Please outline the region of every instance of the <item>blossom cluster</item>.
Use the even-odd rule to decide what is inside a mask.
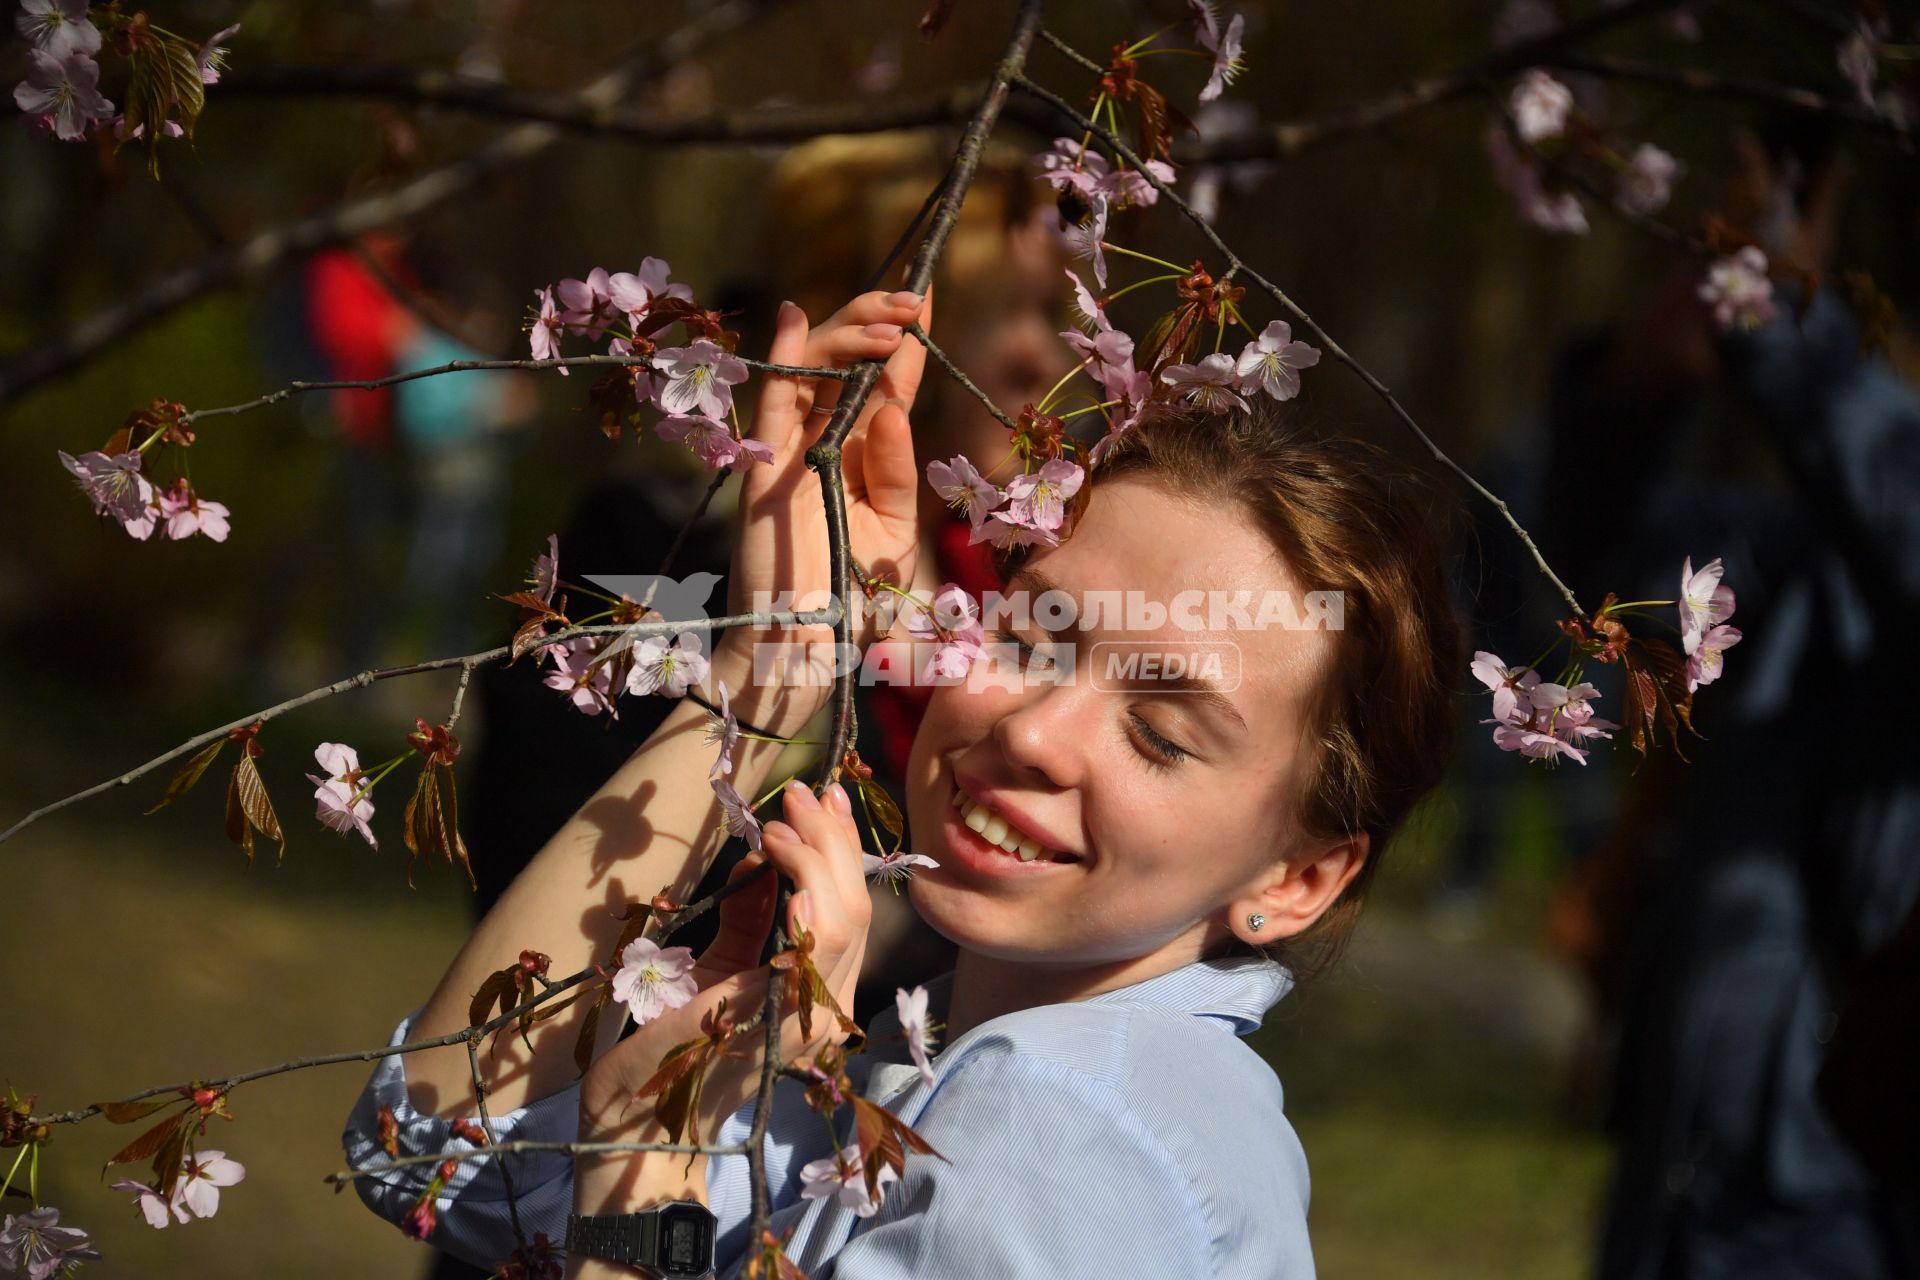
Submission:
[[[224,504],[200,498],[184,475],[175,478],[165,490],[159,489],[142,474],[142,455],[136,448],[120,452],[91,451],[76,457],[60,450],[60,460],[92,503],[96,515],[112,518],[130,537],[145,541],[158,531],[165,537],[178,540],[201,534],[217,542],[225,541],[230,530],[228,509]]]
[[[1612,142],[1578,111],[1572,89],[1542,69],[1527,70],[1511,89],[1505,104],[1512,131],[1529,148],[1562,161],[1585,155],[1613,173],[1613,203],[1629,216],[1647,217],[1665,207],[1684,168],[1673,155],[1650,143],[1641,143],[1626,152]],[[1523,221],[1540,230],[1563,234],[1585,234],[1590,230],[1584,206],[1573,191],[1547,178],[1535,161],[1520,155],[1505,123],[1497,118],[1490,123],[1487,142],[1495,179],[1509,193]]]
[[[233,1186],[245,1178],[245,1167],[219,1150],[203,1150],[183,1155],[181,1172],[170,1197],[164,1196],[156,1186],[125,1178],[112,1184],[112,1189],[133,1193],[136,1207],[150,1226],[163,1230],[172,1220],[184,1224],[196,1218],[210,1218],[218,1211],[221,1188]]]
[[[1747,245],[1713,263],[1698,290],[1698,296],[1712,308],[1715,321],[1724,330],[1752,330],[1770,321],[1777,312],[1766,254],[1757,246]]]
[[[671,281],[668,262],[648,256],[637,272],[612,272],[596,266],[584,279],[568,278],[535,291],[535,313],[530,328],[530,350],[534,360],[562,360],[561,338],[569,333],[606,344],[606,355],[644,360],[620,374],[622,390],[632,403],[622,406],[622,416],[645,402],[665,416],[654,427],[661,439],[683,444],[709,468],[740,470],[772,459],[767,445],[746,438],[738,429],[732,388],[748,378],[748,365],[731,350],[732,335],[720,328],[717,317],[696,307],[689,286]],[[659,347],[654,339],[678,322],[686,327],[691,340],[679,347]]]
[[[103,34],[93,21],[88,0],[22,0],[15,26],[30,41],[28,77],[14,87],[13,97],[28,127],[64,141],[82,141],[91,131],[104,130],[117,140],[143,137],[148,124],[144,118],[131,126],[99,89]],[[124,51],[136,58],[146,56],[167,62],[168,40],[145,23],[143,15],[128,19],[109,6],[103,19],[120,33]],[[201,88],[217,84],[225,64],[225,44],[240,28],[236,22],[197,46],[179,44],[182,57],[189,57]],[[159,120],[164,137],[180,137],[189,129],[198,107],[181,103],[180,89],[167,79],[171,66],[146,80],[164,85],[166,97],[150,115]]]
[[[0,1271],[29,1280],[50,1280],[54,1277],[68,1274],[82,1262],[98,1260],[102,1255],[92,1247],[90,1237],[81,1229],[59,1225],[59,1209],[49,1206],[40,1206],[18,1214],[6,1214],[0,1218]]]

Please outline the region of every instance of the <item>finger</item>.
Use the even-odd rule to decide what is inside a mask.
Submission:
[[[732,893],[719,905],[719,923],[715,938],[699,958],[698,967],[726,974],[754,967],[759,962],[761,948],[769,932],[777,902],[778,876],[769,872],[761,874],[756,882]],[[748,854],[737,863],[728,876],[727,885],[732,886],[767,863],[766,854],[756,851]]]
[[[815,329],[810,337],[807,354],[809,364],[843,367],[862,360],[884,360],[890,357],[901,344],[904,330],[900,324],[876,322],[864,325],[847,325]]]
[[[904,326],[919,317],[924,301],[921,296],[905,290],[891,292],[873,291],[857,295],[820,326],[821,330],[842,326],[861,326],[877,323],[888,323]]]
[[[876,414],[863,438],[857,459],[859,492],[875,515],[889,522],[911,525],[917,516],[917,489],[918,481],[911,425],[907,415],[898,405],[888,404]]]
[[[790,375],[768,375],[761,394],[750,434],[753,439],[765,443],[778,454],[786,450],[798,435],[813,401],[812,382]],[[808,325],[804,312],[792,302],[783,302],[776,315],[774,336],[767,355],[771,363],[793,365],[807,364]]]

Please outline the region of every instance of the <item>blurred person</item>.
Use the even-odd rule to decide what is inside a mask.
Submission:
[[[1862,354],[1860,321],[1830,285],[1806,299],[1784,288],[1771,321],[1720,336],[1695,292],[1697,268],[1668,277],[1629,326],[1573,349],[1555,381],[1551,491],[1622,495],[1624,508],[1556,503],[1542,546],[1569,581],[1615,585],[1635,599],[1673,596],[1681,553],[1724,559],[1744,640],[1732,654],[1724,693],[1695,712],[1703,740],[1682,742],[1693,763],[1658,756],[1638,772],[1617,824],[1584,858],[1554,914],[1562,947],[1586,964],[1613,1033],[1607,1124],[1620,1147],[1597,1252],[1601,1280],[1803,1277],[1880,1280],[1920,1274],[1920,1239],[1911,1202],[1891,1194],[1823,1108],[1815,1086],[1846,990],[1920,903],[1920,762],[1912,752],[1839,737],[1906,723],[1917,699],[1902,667],[1920,598],[1920,394],[1881,357]],[[1828,260],[1838,215],[1840,171],[1821,136],[1787,129],[1739,139],[1740,169],[1729,203],[1774,259],[1818,267]],[[1773,444],[1771,468],[1708,444],[1701,408],[1713,390],[1722,389]]]

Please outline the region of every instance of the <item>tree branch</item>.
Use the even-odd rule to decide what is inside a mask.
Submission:
[[[319,248],[413,217],[474,189],[492,175],[550,150],[565,134],[554,125],[521,125],[448,163],[389,190],[349,199],[325,211],[257,233],[235,247],[208,255],[149,284],[0,366],[0,406],[11,402],[35,386],[75,368],[135,330],[216,289],[245,278],[257,276]],[[699,17],[667,36],[657,47],[592,83],[577,99],[586,107],[609,109],[626,94],[692,57],[711,43],[741,28],[757,11],[781,0],[722,0],[702,7]]]
[[[439,1163],[447,1160],[464,1161],[508,1154],[548,1152],[574,1155],[653,1152],[698,1155],[735,1155],[745,1153],[746,1148],[738,1145],[715,1146],[671,1143],[581,1142],[513,1140],[459,1151],[452,1150],[389,1159],[377,1165],[349,1169],[325,1176],[324,1182],[342,1187],[360,1179],[400,1168]]]
[[[1901,122],[1855,101],[1832,98],[1810,89],[1759,78],[1607,55],[1563,52],[1542,60],[1548,65],[1611,79],[1644,83],[1702,95],[1749,100],[1792,111],[1823,117],[1909,141],[1913,134]]]
[[[917,322],[908,327],[907,332],[919,341],[948,375],[964,389],[978,400],[994,418],[1011,431],[1018,431],[1018,423],[1002,411],[981,388],[936,345],[920,324]]]
[[[1100,140],[1133,167],[1197,228],[1203,237],[1229,264],[1231,274],[1241,274],[1256,284],[1321,343],[1323,348],[1363,379],[1434,458],[1495,507],[1529,551],[1537,568],[1562,596],[1575,616],[1586,617],[1574,595],[1547,563],[1529,534],[1511,513],[1510,507],[1449,457],[1422,428],[1378,377],[1349,354],[1278,286],[1247,264],[1173,188],[1146,169],[1140,157],[1116,134],[1081,114],[1053,92],[1021,76],[1016,81],[1022,88],[1072,115],[1080,128]],[[1636,7],[1629,4],[1614,14]]]

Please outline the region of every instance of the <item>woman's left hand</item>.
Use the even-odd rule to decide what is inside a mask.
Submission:
[[[718,934],[691,972],[700,990],[687,1004],[662,1014],[607,1051],[589,1070],[581,1086],[581,1141],[668,1141],[654,1113],[655,1100],[634,1098],[673,1047],[708,1038],[701,1023],[725,1001],[727,1018],[742,1023],[762,1009],[771,969],[757,962],[776,907],[777,877],[766,875],[721,903]],[[812,961],[841,1009],[850,1011],[865,949],[871,913],[858,832],[848,795],[836,782],[817,799],[804,783],[794,782],[784,792],[784,820],[765,825],[762,851],[744,857],[729,878],[731,883],[769,860],[797,886],[788,904],[788,937],[803,930],[812,936]],[[704,1077],[696,1111],[701,1142],[713,1142],[722,1122],[757,1094],[765,1040],[764,1027],[739,1037]],[[629,1157],[577,1157],[574,1202],[581,1213],[617,1213],[640,1207],[623,1201],[644,1189],[633,1182]],[[798,1013],[781,1002],[780,1062],[848,1038],[831,1008],[814,1008],[811,1040],[802,1035]],[[687,1158],[663,1155],[677,1177]]]

